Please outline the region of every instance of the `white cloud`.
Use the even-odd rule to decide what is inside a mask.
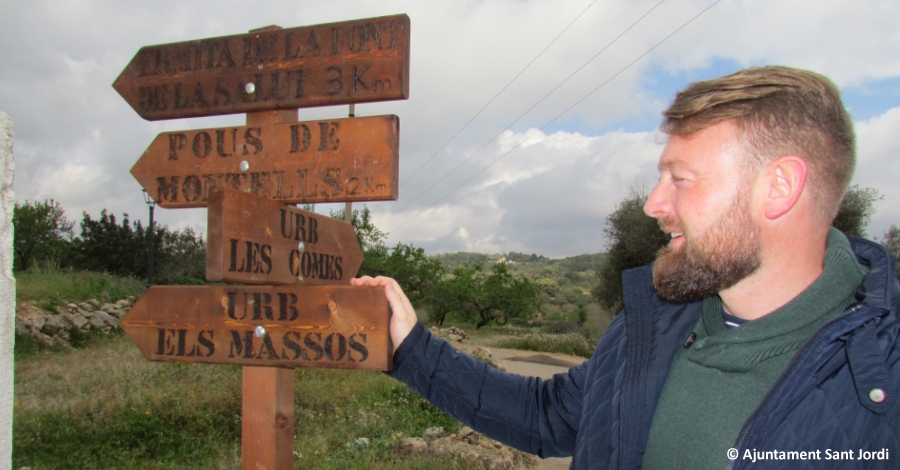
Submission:
[[[604,249],[601,231],[606,215],[633,185],[652,185],[659,148],[650,132],[671,88],[681,88],[714,63],[739,64],[783,63],[817,69],[844,86],[862,86],[874,80],[900,77],[900,10],[887,1],[823,2],[812,0],[789,0],[778,2],[722,1],[633,65],[629,65],[713,2],[709,0],[668,0],[619,39],[612,41],[658,2],[654,0],[614,0],[595,3],[562,37],[441,152],[436,152],[590,3],[584,0],[410,1],[406,0],[306,2],[279,0],[240,3],[203,1],[118,2],[113,0],[35,1],[5,4],[0,26],[9,41],[0,41],[0,108],[16,122],[16,188],[18,200],[54,197],[75,218],[84,210],[96,217],[100,210],[144,216],[146,207],[128,170],[158,132],[242,123],[242,115],[149,123],[139,118],[110,86],[140,46],[234,34],[272,24],[288,27],[402,13],[411,16],[411,95],[408,101],[358,105],[359,115],[398,114],[401,120],[401,182],[434,155],[432,160],[402,186],[398,202],[370,203],[380,228],[391,229],[391,241],[413,242],[431,252],[442,250],[522,251],[560,256]],[[859,124],[861,158],[857,181],[886,195],[870,231],[900,217],[893,207],[900,196],[889,178],[897,169],[890,156],[897,155],[896,110]],[[157,210],[157,220],[178,228],[189,226],[205,233],[205,210]],[[346,116],[346,107],[301,110],[301,119]],[[540,132],[488,169],[472,176],[536,131]],[[537,102],[594,56],[592,61],[544,100]]]
[[[897,136],[897,130],[900,126],[900,107],[888,110],[888,111],[867,121],[855,123],[858,139],[858,162],[854,182],[863,187],[875,188],[884,198],[876,203],[877,210],[869,226],[869,237],[882,236],[891,224],[900,226],[900,208],[897,203],[900,199],[900,186],[897,179],[900,174],[900,140]]]

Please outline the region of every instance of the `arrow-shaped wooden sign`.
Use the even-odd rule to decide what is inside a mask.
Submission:
[[[406,14],[287,29],[273,28],[237,35],[142,47],[112,85],[142,118],[149,120],[204,116],[277,109],[289,109],[350,103],[407,99],[409,95],[409,53],[410,21]]]
[[[261,125],[162,133],[157,136],[131,170],[133,176],[162,208],[206,207],[211,187],[231,188],[287,203],[311,203],[386,200],[396,200],[398,195],[399,119],[394,115]]]
[[[217,188],[211,192],[208,211],[207,279],[211,281],[312,285],[331,284],[349,284],[349,280],[356,275],[363,260],[363,255],[353,228],[349,223],[247,193]]]
[[[121,321],[121,326],[148,360],[278,367],[316,367],[379,370],[391,370],[392,349],[388,329],[390,313],[383,289],[345,286],[154,286],[149,288]]]

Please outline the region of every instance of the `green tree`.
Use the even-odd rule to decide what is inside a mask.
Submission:
[[[872,216],[876,211],[873,203],[884,198],[878,194],[878,191],[872,188],[860,188],[859,185],[853,185],[848,191],[842,202],[838,213],[831,225],[840,230],[846,235],[860,237],[867,237],[866,228]]]
[[[433,304],[433,312],[440,312],[439,318],[435,319],[441,325],[447,313],[456,312],[465,318],[477,320],[476,330],[492,322],[503,325],[511,318],[529,316],[538,309],[537,290],[527,278],[516,278],[510,271],[505,263],[497,263],[492,266],[490,275],[484,271],[481,262],[473,265],[467,265],[454,269],[452,276],[442,281],[438,289],[440,296]]]
[[[623,306],[623,298],[621,276],[624,270],[642,266],[652,263],[659,249],[668,244],[669,238],[659,227],[657,220],[644,214],[643,207],[649,195],[643,191],[632,190],[630,194],[618,204],[615,210],[608,217],[604,232],[608,245],[608,254],[598,270],[599,284],[592,290],[592,294],[602,306],[611,312],[619,312]]]
[[[92,219],[87,213],[83,214],[80,237],[74,240],[75,249],[78,253],[77,267],[87,270],[105,272],[123,276],[142,277],[146,275],[147,261],[147,237],[150,231],[144,228],[139,220],[131,224],[128,214],[124,214],[120,225],[115,216],[110,214],[104,209],[99,220]],[[154,232],[154,264],[165,262],[165,255],[162,248],[167,229],[156,225]]]
[[[375,248],[383,244],[388,234],[382,231],[376,227],[371,219],[371,214],[368,207],[364,206],[362,210],[353,210],[351,213],[351,224],[356,232],[356,236],[363,251]],[[331,217],[340,220],[344,220],[344,209],[329,212]]]
[[[438,259],[426,255],[424,249],[401,243],[390,249],[384,244],[387,234],[374,225],[369,208],[365,205],[362,210],[353,210],[351,214],[351,222],[363,252],[363,260],[358,275],[381,276],[393,277],[403,288],[412,305],[419,306],[432,303],[437,293],[437,283],[446,272]],[[344,221],[344,210],[330,211],[330,217]]]
[[[21,270],[26,270],[35,259],[59,258],[66,250],[72,239],[74,222],[69,222],[64,215],[64,210],[57,201],[50,199],[43,202],[30,203],[27,201],[21,205],[15,202],[13,215],[15,264]]]
[[[371,248],[364,253],[364,261],[359,274],[373,276],[384,275],[395,279],[401,286],[412,304],[417,306],[431,303],[437,294],[437,286],[445,271],[440,261],[435,258],[427,256],[423,248],[417,248],[412,245],[399,243],[392,249],[387,249],[383,244],[375,248]]]
[[[888,249],[888,250],[892,255],[895,262],[896,272],[896,276],[900,281],[900,228],[892,224],[889,229],[884,234],[883,238],[876,240]]]
[[[544,277],[539,277],[534,279],[533,283],[538,293],[543,293],[550,297],[556,297],[560,291],[560,287],[557,282],[552,279]]]
[[[164,227],[155,231],[163,237],[159,253],[159,263],[155,261],[154,278],[154,283],[167,284],[202,284],[206,282],[206,245],[202,235],[198,235],[189,227],[183,230],[170,232]],[[144,236],[144,243],[146,248],[146,237]],[[157,253],[154,253],[154,258],[157,258]]]

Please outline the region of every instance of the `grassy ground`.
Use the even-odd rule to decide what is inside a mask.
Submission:
[[[488,341],[488,345],[501,348],[516,349],[540,352],[549,352],[567,354],[587,358],[591,356],[596,346],[595,342],[591,344],[583,335],[576,333],[570,333],[564,334],[535,332],[529,333],[498,336]]]
[[[13,466],[34,469],[240,469],[241,423],[241,367],[147,362],[128,338],[120,334],[108,337],[90,335],[80,339],[74,351],[43,351],[31,337],[16,337]],[[295,461],[295,468],[350,469],[427,469],[464,468],[464,464],[450,459],[397,457],[393,449],[402,437],[420,436],[428,427],[441,426],[449,433],[457,432],[462,424],[435,408],[404,385],[378,372],[328,369],[296,369],[295,374],[295,452],[303,456]],[[64,301],[75,302],[107,296],[111,300],[143,294],[144,282],[94,273],[34,271],[17,274],[17,299],[48,309]],[[462,325],[478,343],[542,333],[536,328],[488,326],[476,331],[472,325]],[[590,315],[573,342],[596,344],[584,334],[605,329],[604,316]],[[522,343],[502,346],[583,355],[563,344],[544,341],[531,346]]]
[[[96,272],[56,270],[30,270],[16,273],[16,298],[17,302],[29,301],[39,307],[49,311],[64,301],[71,302],[80,302],[90,299],[100,299],[105,294],[112,302],[129,296],[140,297],[146,288],[146,281],[130,278],[124,278]]]
[[[37,352],[16,359],[13,458],[14,468],[28,466],[32,469],[229,469],[240,468],[241,368],[231,366],[147,362],[124,335],[93,340],[89,347],[69,351]],[[394,455],[393,447],[401,437],[420,436],[427,427],[442,426],[450,433],[458,431],[460,424],[423,400],[401,384],[378,372],[319,369],[296,369],[296,430],[295,451],[302,455],[294,468],[458,468],[451,460],[404,460]],[[368,445],[349,444],[362,436],[370,440]]]
[[[612,320],[611,316],[592,303],[588,308],[584,324],[578,324],[567,318],[561,321],[557,318],[549,319],[540,326],[525,326],[523,321],[519,326],[509,324],[501,326],[491,324],[475,330],[475,325],[464,323],[453,317],[443,327],[456,326],[466,331],[473,343],[481,345],[540,352],[559,353],[589,358],[593,353],[601,336],[606,330]]]

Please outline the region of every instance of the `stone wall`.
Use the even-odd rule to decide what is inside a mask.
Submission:
[[[96,331],[106,334],[119,328],[119,323],[121,319],[128,311],[134,303],[134,298],[130,297],[116,302],[101,302],[93,299],[76,304],[68,302],[54,313],[45,312],[27,303],[20,304],[17,308],[15,331],[17,335],[28,335],[34,337],[38,344],[44,348],[60,347],[65,348],[71,347],[70,341],[74,335]]]

